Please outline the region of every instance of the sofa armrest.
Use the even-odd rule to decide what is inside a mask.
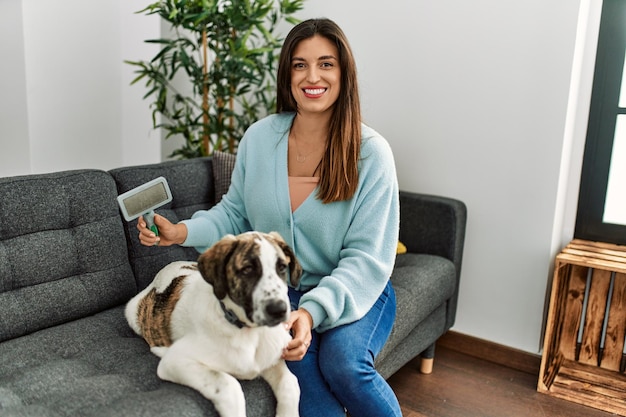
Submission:
[[[406,245],[408,251],[412,253],[422,253],[442,256],[452,261],[457,269],[457,274],[460,270],[465,235],[466,219],[466,207],[464,203],[451,198],[400,191],[400,241]]]
[[[400,240],[407,248],[408,252],[438,255],[446,258],[453,262],[456,270],[456,287],[454,295],[448,304],[448,328],[452,325],[455,318],[463,251],[466,227],[467,211],[466,205],[462,202],[452,198],[400,191]]]

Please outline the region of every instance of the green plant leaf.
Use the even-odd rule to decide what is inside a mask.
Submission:
[[[159,39],[149,39],[144,42],[161,45],[159,52],[148,62],[128,60],[124,62],[137,68],[136,75],[131,84],[144,80],[148,91],[143,98],[152,100],[150,104],[153,126],[164,130],[166,138],[182,136],[185,143],[171,156],[186,158],[208,155],[215,149],[235,151],[239,141],[250,124],[275,110],[275,70],[282,40],[275,31],[282,21],[294,24],[300,22],[292,15],[303,8],[303,0],[162,0],[150,4],[138,12],[148,15],[158,15],[172,26],[170,35]],[[202,31],[207,32],[208,68],[203,72]],[[209,148],[205,149],[202,141],[206,131],[209,136]],[[203,102],[208,102],[208,108],[203,108]]]

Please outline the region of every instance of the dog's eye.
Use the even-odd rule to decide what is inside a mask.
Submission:
[[[287,264],[284,261],[280,260],[276,262],[278,263],[277,264],[276,267],[277,273],[281,274],[281,275],[286,273],[287,268]]]
[[[252,274],[254,270],[253,266],[249,265],[247,265],[240,269],[239,272],[240,275],[248,276]]]

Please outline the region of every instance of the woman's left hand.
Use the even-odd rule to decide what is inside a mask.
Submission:
[[[312,329],[313,321],[309,312],[302,308],[291,312],[289,319],[285,324],[286,328],[291,331],[293,338],[288,344],[283,351],[283,359],[290,361],[297,361],[302,360],[309,348],[312,338]]]

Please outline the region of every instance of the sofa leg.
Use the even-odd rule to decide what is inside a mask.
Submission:
[[[434,358],[435,350],[435,345],[434,343],[431,345],[420,354],[421,358],[420,369],[421,374],[431,374],[433,369]]]
[[[423,358],[421,359],[420,368],[420,372],[423,374],[431,374],[433,369],[433,366],[434,358]]]

